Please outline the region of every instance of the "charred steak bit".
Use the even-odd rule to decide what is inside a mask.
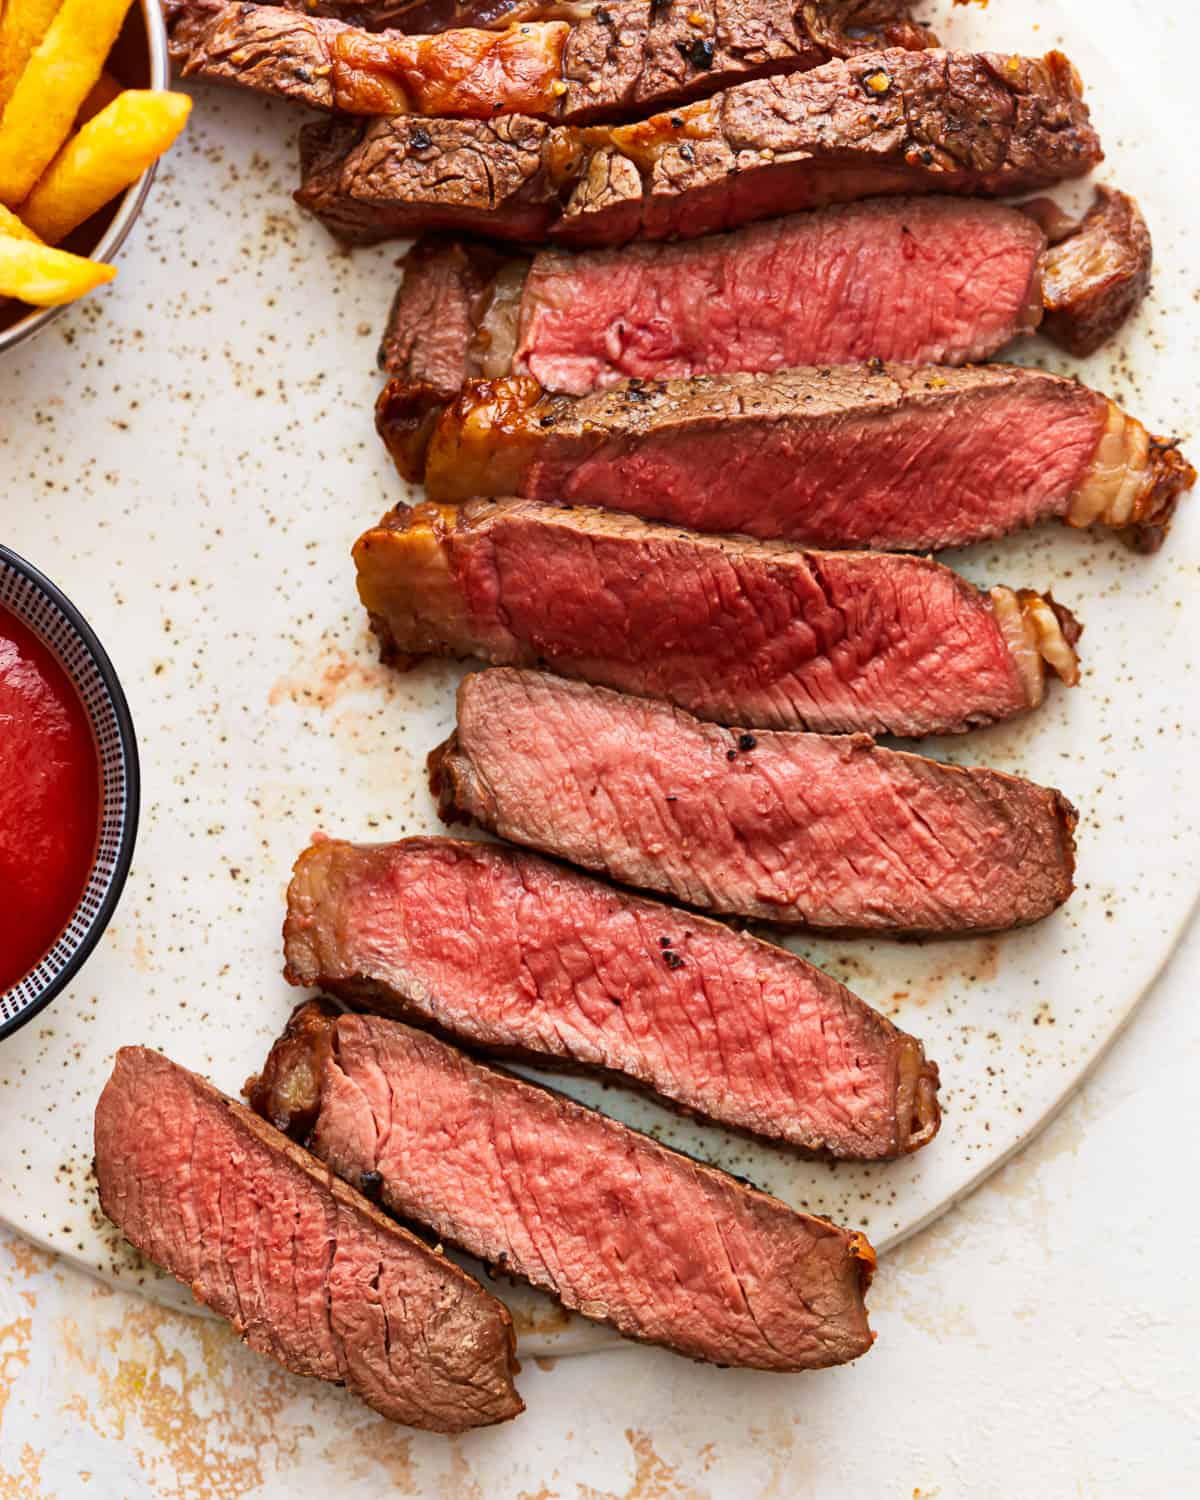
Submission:
[[[355,546],[359,593],[389,659],[403,662],[423,655],[474,656],[500,665],[545,666],[558,673],[674,703],[704,718],[752,727],[917,735],[953,733],[1020,714],[1042,701],[1047,662],[1069,683],[1077,680],[1075,621],[1040,595],[998,587],[984,594],[946,567],[927,558],[878,553],[805,551],[791,545],[684,532],[621,514],[512,500],[398,509]]]
[[[566,1306],[611,1324],[628,1337],[664,1345],[695,1359],[779,1371],[826,1367],[858,1358],[872,1343],[863,1297],[876,1259],[865,1237],[802,1213],[567,1098],[471,1061],[445,1043],[392,1021],[362,1016],[327,1017],[328,1041],[315,1041],[305,1062],[286,1036],[281,1066],[270,1061],[251,1098],[269,1111],[287,1069],[320,1070],[319,1103],[308,1139],[313,1152],[352,1183],[369,1173],[392,1213],[427,1225],[443,1239],[556,1295]],[[310,1005],[298,1020],[303,1035],[315,1038]]]
[[[95,1112],[95,1166],[102,1209],[135,1247],[190,1287],[196,1298],[228,1319],[249,1345],[297,1373],[340,1383],[387,1418],[438,1431],[455,1432],[512,1418],[524,1408],[512,1382],[516,1368],[512,1323],[504,1307],[462,1271],[385,1217],[285,1137],[196,1075],[143,1047],[122,1048]]]
[[[418,37],[393,30],[380,34],[343,20],[238,0],[193,0],[173,6],[169,29],[173,56],[182,75],[237,85],[326,110],[365,115],[414,114],[489,119],[500,113],[519,113],[564,123],[628,118],[698,98],[747,79],[817,67],[843,51],[863,52],[879,45],[878,31],[851,36],[845,29],[845,4],[807,13],[787,0],[772,0],[763,8],[742,0],[718,0],[706,14],[686,7],[659,9],[645,0],[581,7],[572,26],[560,20],[512,25],[502,30],[458,28]],[[935,41],[931,33],[899,16],[907,7],[897,0],[872,9],[891,11],[890,38],[903,46],[926,47]]]
[[[669,706],[535,673],[500,669],[467,676],[459,689],[457,731],[430,758],[431,781],[444,821],[472,821],[511,840],[704,910],[815,930],[944,935],[1000,930],[1038,921],[1064,902],[1073,890],[1075,811],[1059,792],[993,770],[959,767],[877,747],[867,738],[756,731],[753,751],[740,749],[741,732],[701,722]]]
[[[284,933],[288,980],[329,991],[354,1006],[430,1029],[475,1050],[557,1066],[598,1069],[634,1083],[700,1116],[811,1152],[867,1161],[900,1155],[926,1144],[938,1130],[937,1071],[914,1038],[898,1030],[844,987],[792,953],[699,917],[615,889],[531,854],[473,842],[419,838],[388,845],[358,845],[325,839],[315,843],[295,863]]]
[[[693,237],[798,210],[886,194],[1016,194],[1084,174],[1102,158],[1074,70],[1058,53],[1042,59],[890,49],[824,64],[811,72],[757,80],[629,126],[562,127],[559,151],[573,166],[549,182],[536,159],[523,160],[525,194],[544,199],[544,222],[533,230],[496,211],[482,231],[494,238],[527,240],[547,234],[578,246],[622,245],[633,238]],[[427,200],[405,213],[406,185],[393,158],[404,156],[405,139],[374,131],[358,142],[342,137],[343,167],[330,166],[317,192],[306,173],[298,199],[343,238],[350,213],[341,199],[361,194],[368,156],[370,194],[378,219],[374,238],[414,234],[426,227]],[[463,122],[459,148],[490,154],[492,124]],[[457,202],[460,185],[451,176],[446,189]]]
[[[611,508],[694,529],[796,541],[813,546],[927,551],[973,543],[1059,516],[1073,526],[1107,525],[1162,537],[1180,494],[1194,482],[1195,472],[1171,441],[1151,436],[1107,398],[1074,381],[1019,367],[917,367],[876,362],[869,365],[807,368],[766,375],[736,374],[654,382],[636,381],[578,398],[548,395],[528,376],[468,382],[432,430],[422,471],[428,499],[440,502],[507,496]],[[399,383],[380,405],[385,429],[400,419],[394,401],[409,388]]]
[[[1085,357],[1100,348],[1142,303],[1149,291],[1152,266],[1152,247],[1148,228],[1135,201],[1127,195],[1106,187],[1098,187],[1087,216],[1047,250],[1043,263],[1043,290],[1046,309],[1044,332],[1072,354]]]

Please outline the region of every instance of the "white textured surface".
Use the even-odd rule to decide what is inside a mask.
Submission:
[[[151,1277],[97,1210],[89,1179],[91,1112],[117,1045],[155,1045],[234,1093],[259,1066],[296,997],[279,978],[281,894],[292,862],[314,828],[347,837],[390,837],[437,830],[423,759],[451,725],[457,667],[434,661],[405,676],[380,667],[353,589],[350,543],[402,489],[372,429],[373,350],[395,283],[395,245],[347,256],[292,205],[296,113],[243,94],[206,89],[181,148],[169,158],[115,294],[82,305],[0,370],[0,433],[23,490],[5,516],[7,541],[53,574],[93,620],[121,671],[141,740],[145,798],[138,850],[125,898],[101,950],[52,1009],[4,1046],[0,1128],[15,1146],[0,1155],[0,1218],[72,1258],[182,1303],[191,1300],[173,1281]],[[1159,556],[1137,558],[1112,537],[1051,526],[957,554],[953,564],[976,581],[1053,589],[1085,622],[1082,687],[1054,690],[1030,717],[929,747],[1061,787],[1080,808],[1078,890],[1065,908],[1035,927],[992,939],[925,944],[832,940],[799,946],[921,1039],[942,1070],[945,1125],[933,1147],[897,1164],[828,1167],[688,1121],[627,1092],[572,1078],[563,1087],[802,1206],[863,1230],[884,1250],[943,1210],[1025,1141],[1092,1065],[1159,970],[1200,887],[1200,807],[1193,798],[1193,736],[1200,732],[1200,649],[1183,606],[1200,567],[1200,505],[1188,505]],[[1137,194],[1154,229],[1160,264],[1155,298],[1111,347],[1081,366],[1032,341],[1016,352],[1083,373],[1159,431],[1191,435],[1200,317],[1184,281],[1197,214],[1171,190],[1145,96],[1122,88],[1095,25],[1072,29],[1045,0],[1013,0],[987,10],[937,6],[945,39],[959,44],[1040,51],[1066,37],[1085,74],[1108,155],[1103,174]],[[519,1287],[507,1293],[526,1353],[555,1354],[612,1341],[611,1335]]]
[[[1147,1496],[1192,1494],[1200,1483],[1197,1281],[1192,1251],[1198,1224],[1194,1085],[1200,1040],[1194,995],[1200,940],[1193,935],[1119,1047],[1050,1131],[964,1206],[886,1259],[871,1302],[880,1345],[860,1366],[819,1377],[775,1378],[702,1370],[653,1351],[625,1350],[544,1370],[530,1362],[520,1384],[531,1409],[515,1426],[450,1444],[388,1430],[336,1392],[312,1389],[270,1370],[217,1329],[106,1290],[10,1241],[0,1255],[0,1494],[214,1496],[400,1493],[499,1500],[792,1496]],[[124,593],[162,594],[152,613],[125,626],[128,650],[153,634],[172,714],[156,731],[158,789],[195,778],[196,723],[239,723],[238,664],[197,706],[186,689],[197,664],[186,633],[162,627],[205,608],[205,585],[128,575],[87,576],[88,537],[55,530],[55,491],[42,484],[16,502],[79,561],[63,581],[95,615]],[[1200,117],[1189,92],[1200,26],[1131,0],[1073,4],[1073,30],[1103,44],[1158,127],[1163,168],[1157,190],[1186,204],[1187,141]],[[164,912],[165,955],[127,922],[91,983],[127,1038],[144,1030],[164,971],[191,964],[201,1010],[206,986],[221,980],[253,1010],[262,1004],[256,969],[220,973],[219,928],[197,928],[187,884],[156,882],[144,847],[138,912]],[[57,482],[93,486],[92,509],[76,519],[103,532],[121,519],[121,491],[108,479],[132,442],[159,461],[164,505],[155,531],[177,545],[182,528],[202,579],[206,495],[186,506],[174,461],[179,433],[154,410],[126,434],[86,395],[80,407],[57,411],[46,442],[72,431],[71,452],[82,452],[84,422],[99,461]],[[239,903],[257,901],[263,927],[274,925],[276,891],[256,892],[232,873],[295,803],[312,814],[286,767],[247,827],[238,803],[201,807],[155,836],[160,854],[219,823],[222,873]],[[271,475],[273,514],[286,525],[286,485],[303,486],[317,464],[300,428],[276,412],[275,443],[296,445],[285,464],[253,458],[250,430],[212,454],[210,487],[239,469],[246,474],[246,552],[251,557],[275,527],[252,510],[253,477]],[[1145,945],[1144,890],[1135,874],[1177,810],[1165,790],[1126,831],[1105,872],[1126,907],[1107,950],[1114,966]],[[0,1087],[36,1099],[44,1128],[72,1107],[80,1044],[48,1038],[39,1056],[0,1055]],[[253,360],[219,354],[240,332],[226,312],[200,307],[205,324],[189,345],[178,318],[170,326],[187,354],[209,340],[215,377],[242,379],[247,401],[282,377],[267,348]],[[290,633],[297,661],[305,654],[305,538],[293,528],[287,540],[293,611],[263,599],[263,629]],[[370,341],[345,324],[328,335],[328,402],[337,403],[344,370],[366,366]],[[1191,300],[1195,280],[1181,235],[1182,258],[1161,268],[1173,301]],[[160,217],[126,265],[174,251]],[[344,408],[345,456],[352,468],[365,431],[354,408]],[[45,1197],[45,1177],[31,1171],[13,1185],[32,1212]],[[989,10],[1000,41],[1019,44],[1013,4]],[[296,735],[303,736],[313,673],[300,667]],[[153,377],[159,390],[180,394],[165,345]],[[0,391],[19,414],[30,397],[3,370]],[[1172,360],[1172,378],[1194,412],[1188,368]],[[1168,877],[1185,863],[1166,843],[1154,853]],[[218,1042],[211,1066],[225,1084],[237,1082]],[[1083,1009],[1103,998],[1076,983],[1068,1002]],[[75,324],[79,342],[104,336],[88,314]],[[336,473],[316,476],[329,505],[339,501]],[[10,465],[5,524],[24,471]],[[116,378],[119,349],[88,381]],[[1177,628],[1180,647],[1196,640],[1194,617]],[[226,790],[245,791],[233,753]],[[1169,346],[1179,325],[1167,319],[1154,333]],[[200,433],[206,391],[191,391]],[[1195,689],[1181,683],[1180,706],[1195,708]],[[163,212],[182,186],[168,183]]]

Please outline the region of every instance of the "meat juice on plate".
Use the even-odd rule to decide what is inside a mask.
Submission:
[[[101,772],[87,712],[67,674],[34,630],[0,606],[0,993],[12,987],[40,961],[68,922],[85,887],[95,854],[99,822]]]

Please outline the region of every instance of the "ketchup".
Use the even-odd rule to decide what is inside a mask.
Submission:
[[[87,713],[69,677],[40,638],[12,613],[0,606],[0,994],[14,985],[44,957],[68,922],[87,884],[98,840],[101,776],[96,747]]]

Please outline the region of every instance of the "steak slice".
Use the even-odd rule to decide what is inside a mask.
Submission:
[[[564,57],[570,28],[563,22],[529,24],[501,31],[455,30],[427,36],[369,32],[339,20],[297,13],[271,4],[249,4],[239,0],[192,0],[176,6],[169,33],[172,59],[180,76],[236,85],[315,108],[361,116],[442,115],[488,120],[499,112],[517,112],[541,119],[562,116]]]
[[[571,168],[548,176],[535,161],[525,162],[524,196],[538,196],[545,216],[541,232],[577,246],[610,246],[644,238],[694,237],[799,210],[886,194],[1017,194],[1085,174],[1103,158],[1075,72],[1061,53],[1035,59],[892,48],[831,61],[804,73],[754,80],[699,102],[626,126],[563,127],[560,156]],[[318,173],[306,166],[297,198],[342,238],[358,243],[417,233],[426,227],[424,212],[405,212],[409,138],[377,121],[359,121],[356,135],[342,134],[338,121],[327,127],[331,143]],[[490,153],[493,122],[464,123],[460,149]],[[491,238],[528,240],[528,228],[497,210],[483,231]],[[457,203],[461,185],[448,174],[447,193]]]
[[[384,1216],[285,1137],[201,1078],[145,1047],[121,1048],[95,1116],[95,1166],[102,1209],[136,1248],[189,1286],[196,1298],[229,1320],[249,1345],[294,1372],[342,1384],[384,1417],[436,1431],[456,1432],[509,1419],[524,1410],[511,1379],[516,1369],[512,1323],[505,1308],[465,1273]]]
[[[1180,495],[1196,478],[1174,441],[1154,437],[1107,398],[1075,382],[1032,369],[998,366],[957,369],[875,363],[867,366],[806,368],[769,375],[737,374],[655,382],[637,380],[583,397],[550,396],[529,376],[468,382],[433,430],[422,470],[428,499],[441,502],[504,496],[606,507],[709,532],[734,532],[819,546],[927,551],[979,542],[1056,516],[1077,527],[1100,523],[1126,530],[1139,548],[1162,540]],[[387,435],[391,397],[380,406]]]
[[[553,0],[270,0],[290,10],[344,20],[370,31],[397,30],[408,33],[431,33],[459,27],[485,27],[506,26],[520,21],[541,19],[570,9],[568,4],[559,5]]]
[[[680,3],[660,8],[649,0],[617,0],[613,5],[580,6],[572,26],[561,20],[522,23],[497,30],[458,28],[415,37],[396,30],[379,34],[345,20],[240,0],[181,0],[172,7],[169,30],[173,59],[183,75],[230,83],[326,110],[363,115],[455,115],[484,120],[509,111],[566,123],[624,119],[705,96],[747,79],[814,68],[842,53],[877,50],[882,42],[923,49],[936,41],[930,32],[907,18],[907,0],[848,0],[804,8],[788,0],[717,0],[701,12]],[[871,13],[882,23],[882,31],[853,24]]]
[[[322,838],[296,861],[283,934],[289,982],[332,992],[354,1007],[401,1019],[478,1050],[560,1067],[600,1069],[710,1120],[812,1152],[859,1160],[887,1159],[915,1150],[936,1135],[938,1074],[919,1044],[827,975],[789,952],[715,923],[620,891],[530,854],[474,842],[418,838],[388,845],[357,845]]]
[[[1037,594],[997,587],[985,595],[943,565],[923,557],[861,552],[813,552],[785,544],[682,532],[622,514],[522,501],[478,502],[456,508],[428,503],[395,511],[355,546],[359,593],[387,659],[402,665],[421,655],[475,656],[500,665],[537,666],[628,692],[665,699],[709,720],[758,727],[907,735],[955,733],[1025,712],[1042,701],[1047,662],[1070,684],[1079,678],[1073,645],[1079,630],[1070,615]]]
[[[521,115],[499,115],[489,121],[394,116],[367,121],[344,116],[307,125],[299,131],[303,184],[294,197],[345,242],[365,244],[437,230],[490,235],[522,241],[540,240],[557,217],[558,187],[578,171],[578,146],[573,132]]]
[[[863,1299],[876,1259],[865,1237],[802,1213],[571,1100],[469,1059],[437,1039],[392,1021],[362,1016],[332,1017],[303,1006],[251,1092],[255,1107],[289,1126],[297,1096],[314,1103],[295,1123],[315,1114],[308,1138],[312,1150],[343,1178],[378,1183],[383,1203],[396,1214],[428,1225],[441,1238],[553,1294],[568,1307],[611,1324],[628,1337],[664,1345],[697,1360],[780,1371],[828,1367],[866,1353],[872,1341]]]
[[[1000,930],[1038,921],[1064,902],[1073,891],[1075,811],[1060,793],[994,770],[959,767],[880,748],[867,738],[730,730],[701,722],[669,706],[535,673],[503,669],[470,675],[460,684],[456,733],[430,756],[431,783],[444,821],[473,821],[516,843],[544,851],[632,886],[667,894],[693,907],[787,926],[902,935],[947,935]]]
[[[291,10],[344,20],[371,31],[390,29],[411,33],[431,33],[462,27],[503,27],[535,20],[565,20],[581,28],[602,8],[619,17],[639,35],[645,30],[663,27],[678,14],[691,18],[686,39],[692,45],[707,38],[713,40],[712,70],[725,51],[758,54],[791,28],[829,57],[885,47],[934,45],[930,31],[910,19],[911,0],[810,0],[802,6],[781,4],[775,0],[635,0],[618,0],[604,7],[592,0],[273,0]],[[749,17],[757,17],[757,29],[749,30]],[[703,48],[695,67],[704,68]],[[174,0],[174,4],[190,4],[196,0]],[[638,12],[649,12],[645,21]]]

